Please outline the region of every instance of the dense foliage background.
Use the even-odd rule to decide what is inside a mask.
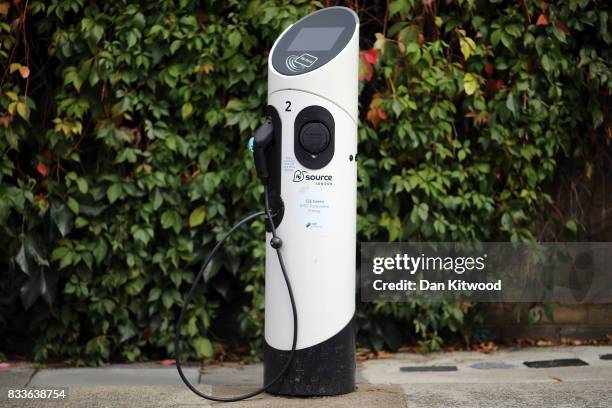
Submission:
[[[266,65],[269,46],[287,25],[319,7],[340,4],[355,8],[362,20],[360,108],[359,235],[360,240],[538,240],[542,214],[546,214],[546,231],[573,236],[580,233],[581,223],[563,212],[547,191],[560,172],[560,162],[580,163],[579,171],[592,172],[594,152],[609,151],[612,138],[609,101],[612,88],[610,2],[578,0],[549,3],[537,1],[419,0],[324,2],[254,0],[158,1],[13,0],[0,3],[0,59],[2,66],[0,112],[0,352],[32,355],[36,360],[61,359],[88,364],[171,356],[173,326],[184,294],[205,254],[234,221],[256,209],[261,192],[245,142],[261,121],[266,99]],[[192,357],[211,357],[215,345],[249,344],[255,354],[261,344],[263,324],[263,223],[256,222],[252,230],[243,229],[211,268],[189,312],[182,338]],[[434,304],[361,304],[358,316],[360,344],[373,348],[396,347],[406,340],[418,341],[424,349],[436,349],[449,334],[469,341],[479,314],[473,304]]]

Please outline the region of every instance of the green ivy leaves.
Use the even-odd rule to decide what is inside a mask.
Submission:
[[[193,228],[203,223],[206,217],[206,209],[204,206],[200,206],[193,210],[189,218],[189,226]]]
[[[172,228],[177,235],[180,231],[182,226],[181,218],[179,214],[174,210],[167,210],[162,213],[161,222],[162,228],[167,229]]]
[[[577,56],[593,53],[598,61],[612,57],[609,50],[610,36],[587,28],[585,23],[600,26],[587,3],[571,2],[562,6],[539,2],[526,2],[524,12],[499,3],[493,9],[463,2],[436,14],[418,2],[395,0],[390,2],[386,31],[381,30],[370,40],[379,58],[362,77],[362,106],[370,106],[360,132],[360,155],[366,158],[359,163],[359,230],[370,240],[533,240],[538,231],[533,222],[551,201],[544,186],[554,179],[559,159],[573,156],[582,132],[575,123],[587,123],[591,133],[601,122],[601,116],[584,109],[583,97],[599,112],[602,100],[591,92],[593,84],[606,95],[612,90],[612,76],[603,74],[604,81],[585,79],[591,75],[574,67]],[[424,305],[376,305],[376,316],[404,316],[422,338],[421,346],[430,351],[442,343],[441,331],[461,330],[466,312],[445,304],[440,309]],[[572,234],[579,228],[575,221],[555,218],[555,223]],[[587,32],[596,37],[596,44],[586,44],[580,39]],[[423,26],[421,13],[426,13],[431,21]],[[394,338],[393,330],[387,329],[385,333]],[[386,342],[383,335],[374,345]],[[611,24],[605,16],[605,26],[609,29]],[[372,316],[367,323],[374,325]]]
[[[468,95],[473,95],[476,91],[478,88],[478,83],[476,78],[470,73],[466,73],[464,76],[463,80],[465,93]]]
[[[213,349],[212,344],[209,339],[202,337],[197,337],[192,343],[196,352],[197,358],[207,358],[213,356]]]

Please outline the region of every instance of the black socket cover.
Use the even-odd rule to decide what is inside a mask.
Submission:
[[[299,137],[300,143],[304,149],[311,154],[315,155],[323,151],[328,147],[330,140],[330,133],[328,128],[321,122],[309,122],[301,128]]]
[[[328,110],[320,106],[312,105],[304,108],[296,116],[294,124],[294,150],[295,156],[299,163],[305,167],[314,170],[323,168],[331,161],[334,155],[335,147],[335,127],[334,118]]]

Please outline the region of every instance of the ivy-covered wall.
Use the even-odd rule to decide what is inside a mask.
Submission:
[[[207,251],[235,221],[256,209],[262,193],[245,143],[261,121],[266,100],[266,67],[268,51],[277,35],[289,24],[317,8],[337,4],[353,7],[361,17],[359,220],[359,240],[537,240],[537,217],[544,213],[562,236],[575,237],[581,224],[559,212],[547,191],[564,159],[588,163],[593,151],[610,148],[609,98],[612,90],[611,13],[609,2],[578,0],[549,3],[539,1],[423,0],[323,2],[255,0],[155,1],[14,0],[0,3],[0,61],[2,65],[0,113],[0,353],[27,355],[41,361],[59,359],[88,364],[171,356],[174,323],[185,292]],[[259,220],[236,236],[208,271],[183,327],[184,349],[194,357],[210,357],[215,347],[249,344],[256,354],[263,335],[263,223]],[[436,349],[448,335],[469,340],[478,317],[476,305],[448,303],[359,305],[359,343],[370,348],[396,347],[406,340],[418,341],[424,349]]]

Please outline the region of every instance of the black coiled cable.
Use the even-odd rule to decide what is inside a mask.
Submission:
[[[195,394],[205,399],[220,402],[234,402],[246,399],[257,395],[266,391],[280,379],[289,367],[292,361],[296,350],[298,324],[296,305],[292,289],[280,249],[282,245],[282,241],[277,235],[272,215],[269,204],[269,197],[268,186],[264,185],[264,199],[265,211],[261,211],[247,216],[234,225],[229,231],[215,246],[206,259],[199,271],[185,299],[176,325],[175,338],[175,346],[176,366],[180,377],[187,387]],[[292,307],[293,321],[293,334],[292,345],[289,357],[282,368],[273,380],[254,391],[234,397],[217,397],[205,394],[196,389],[188,380],[184,374],[181,366],[180,357],[180,330],[183,324],[187,307],[191,301],[198,283],[202,279],[204,272],[212,260],[228,238],[242,225],[262,215],[265,215],[271,228],[273,247],[275,248]]]

